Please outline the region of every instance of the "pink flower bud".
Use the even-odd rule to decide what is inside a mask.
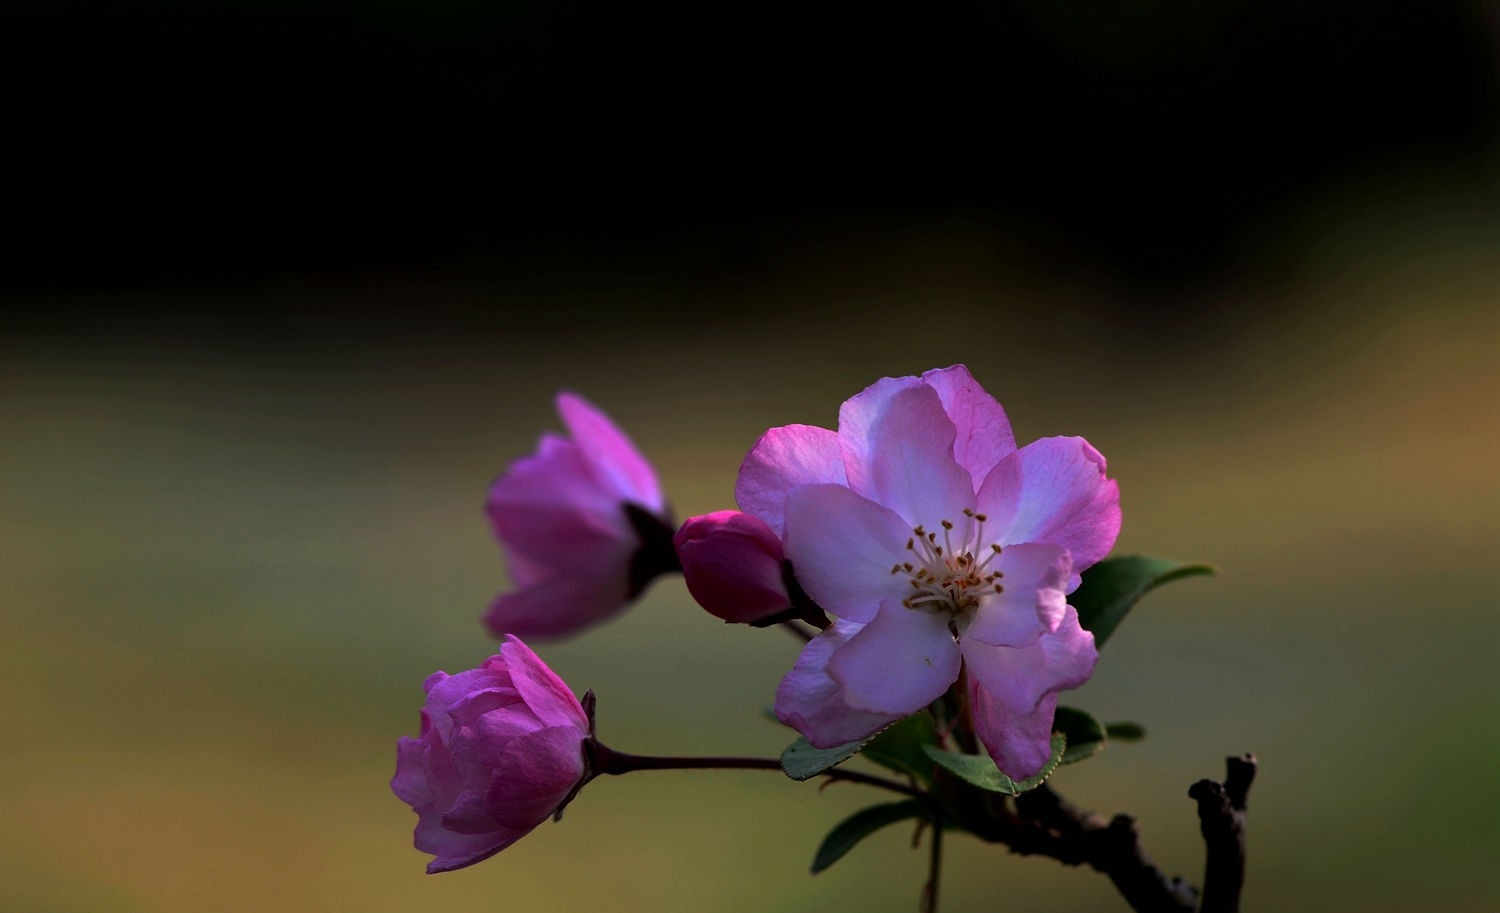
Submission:
[[[712,614],[729,622],[753,623],[787,610],[792,604],[782,578],[783,558],[781,542],[769,526],[758,518],[738,511],[727,510],[690,518],[673,538],[688,589],[697,602]]]
[[[451,676],[438,671],[426,680],[427,701],[421,712],[420,736],[399,738],[397,767],[390,787],[420,817],[413,836],[416,848],[437,857],[426,866],[429,874],[457,869],[476,863],[511,845],[552,815],[585,777],[584,742],[590,735],[590,719],[565,683],[517,638],[508,637],[498,653],[478,668]]]

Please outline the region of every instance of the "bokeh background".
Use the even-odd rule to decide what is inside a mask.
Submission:
[[[468,910],[913,910],[925,867],[903,827],[881,832],[827,873],[805,873],[825,829],[875,797],[843,785],[822,791],[765,773],[642,774],[592,784],[566,817],[476,868],[429,878],[409,839],[415,817],[387,791],[397,736],[415,731],[425,675],[473,666],[493,649],[476,620],[506,576],[479,509],[489,480],[553,426],[553,391],[575,388],[612,413],[656,464],[680,517],[729,506],[738,460],[766,426],[834,422],[838,403],[877,378],[963,362],[1006,405],[1020,438],[1083,433],[1108,456],[1126,506],[1119,551],[1215,562],[1222,575],[1175,584],[1143,602],[1072,703],[1147,726],[1149,737],[1058,774],[1056,788],[1091,809],[1135,812],[1162,868],[1198,880],[1203,860],[1187,786],[1236,752],[1256,751],[1247,910],[1500,910],[1500,666],[1494,659],[1500,535],[1500,62],[1495,8],[1469,2],[957,3],[845,14],[768,5],[711,9],[620,4],[172,2],[8,6],[0,32],[9,137],[0,335],[0,781],[0,910],[30,913]],[[624,751],[775,755],[790,736],[760,716],[797,648],[791,637],[719,625],[667,579],[616,622],[539,651],[577,689],[598,692],[602,736]],[[944,880],[946,910],[1119,910],[1104,878],[956,838]]]

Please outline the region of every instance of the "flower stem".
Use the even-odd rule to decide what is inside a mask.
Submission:
[[[645,756],[619,752],[592,740],[587,744],[591,769],[594,775],[616,775],[643,770],[720,769],[755,769],[783,771],[779,759],[765,758],[715,756],[706,757],[688,756]],[[919,798],[926,797],[924,792],[896,781],[877,776],[834,768],[824,771],[820,775],[830,779],[864,784]]]
[[[789,620],[782,623],[784,627],[805,644],[813,639],[815,634],[805,628],[796,620]]]
[[[938,913],[939,881],[941,868],[943,825],[940,815],[934,815],[932,822],[932,831],[929,862],[929,878],[923,894],[921,909],[922,913]]]

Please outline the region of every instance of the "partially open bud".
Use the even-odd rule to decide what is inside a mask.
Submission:
[[[428,678],[419,736],[399,738],[396,774],[390,783],[394,793],[420,816],[413,836],[416,848],[437,857],[426,866],[429,873],[445,872],[474,864],[511,845],[557,812],[589,776],[584,749],[592,734],[592,717],[560,678],[513,635],[481,667],[454,675],[437,672]]]
[[[533,638],[557,638],[570,635],[622,612],[656,575],[676,569],[670,541],[673,522],[652,466],[607,415],[576,394],[561,393],[556,406],[571,437],[543,434],[536,453],[513,463],[492,485],[485,509],[507,558],[507,570],[515,587],[494,599],[484,622],[495,636],[513,634]]]
[[[781,542],[769,526],[758,518],[738,511],[727,510],[689,518],[673,538],[688,589],[697,602],[712,614],[729,622],[753,624],[787,612],[792,603],[783,580],[783,556]]]

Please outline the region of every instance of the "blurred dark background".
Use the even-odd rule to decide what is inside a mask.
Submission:
[[[490,910],[912,911],[924,865],[901,827],[878,833],[828,873],[805,874],[821,834],[873,798],[851,788],[816,791],[764,772],[601,781],[551,824],[482,866],[428,879],[409,840],[415,816],[387,791],[397,736],[415,731],[424,677],[474,666],[495,649],[477,620],[506,577],[480,509],[488,482],[556,425],[552,394],[574,388],[613,415],[654,463],[679,517],[730,507],[738,462],[769,425],[836,422],[838,403],[877,379],[963,362],[1006,407],[1020,439],[1082,433],[1109,458],[1126,513],[1118,551],[1216,563],[1223,573],[1153,592],[1111,641],[1093,679],[1068,700],[1105,718],[1139,720],[1150,736],[1059,772],[1054,784],[1083,808],[1137,813],[1150,853],[1168,872],[1198,879],[1203,851],[1186,789],[1232,753],[1257,752],[1246,910],[1500,911],[1500,727],[1500,574],[1500,66],[1495,8],[1456,1],[934,3],[893,8],[444,2],[32,2],[0,11],[5,161],[0,292],[0,725],[0,912],[25,913]],[[665,579],[618,619],[563,643],[533,645],[573,688],[598,692],[601,734],[621,751],[775,755],[790,737],[761,716],[796,651],[791,637],[718,624]],[[945,867],[944,910],[1120,911],[1105,878],[954,838]]]
[[[1432,181],[1494,198],[1500,77],[1494,9],[1463,0],[1411,3],[1356,0],[958,3],[828,9],[802,4],[687,5],[581,2],[148,2],[11,4],[0,41],[7,92],[6,287],[35,293],[195,282],[242,284],[280,275],[431,269],[479,281],[587,273],[693,281],[758,272],[793,248],[957,223],[982,231],[995,254],[1106,286],[1133,301],[1191,309],[1192,291],[1239,271],[1287,268],[1266,251],[1299,211],[1352,184]]]

